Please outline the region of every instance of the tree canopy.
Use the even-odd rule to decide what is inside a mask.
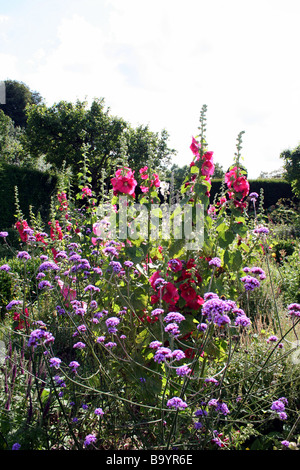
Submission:
[[[91,172],[93,181],[92,185],[96,190],[98,181],[103,170],[109,173],[117,161],[126,155],[128,163],[133,170],[137,171],[151,159],[156,170],[163,170],[169,164],[171,156],[176,152],[168,147],[168,133],[164,130],[159,133],[151,132],[148,126],[140,126],[134,128],[122,118],[110,115],[110,110],[105,108],[104,98],[93,100],[89,108],[87,102],[78,101],[74,103],[62,101],[48,108],[45,104],[33,104],[27,107],[27,123],[24,135],[24,146],[33,158],[44,156],[46,162],[59,170],[66,166],[70,168],[75,175],[81,170],[84,154],[87,153],[89,168]]]
[[[38,104],[42,102],[42,97],[38,92],[32,91],[30,89],[26,84],[13,80],[5,80],[5,103],[0,105],[0,109],[8,116],[12,119],[15,127],[19,126],[23,129],[26,125],[26,109],[27,105]]]

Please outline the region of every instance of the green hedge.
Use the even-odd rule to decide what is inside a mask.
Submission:
[[[275,206],[278,200],[283,198],[286,199],[291,199],[295,198],[290,184],[284,180],[274,179],[259,179],[255,180],[249,180],[250,188],[250,192],[255,192],[259,194],[262,188],[264,197],[263,207],[266,209],[270,208],[271,206]],[[211,195],[212,201],[216,193],[220,193],[221,189],[222,180],[217,179],[212,181]]]
[[[8,164],[1,162],[0,167],[0,230],[11,228],[15,224],[16,220],[14,216],[16,212],[15,199],[15,187],[17,186],[18,190],[20,207],[25,217],[29,218],[29,207],[32,206],[35,214],[39,213],[44,221],[49,213],[51,196],[55,190],[57,182],[57,178],[49,173]]]
[[[55,192],[57,183],[57,177],[46,172],[20,167],[1,162],[0,167],[0,230],[12,228],[16,221],[14,215],[16,210],[15,205],[15,187],[18,186],[19,200],[20,207],[26,218],[29,218],[29,207],[32,206],[35,214],[40,213],[43,220],[47,220],[49,213],[51,195]],[[260,179],[256,180],[249,180],[251,192],[256,192],[260,195],[260,190],[263,189],[264,197],[264,208],[267,209],[276,204],[279,199],[283,198],[292,199],[294,196],[290,184],[283,180],[273,179]],[[215,194],[220,192],[221,188],[222,180],[212,180],[211,196],[213,201]]]

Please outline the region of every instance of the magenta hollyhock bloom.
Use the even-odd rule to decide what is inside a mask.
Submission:
[[[151,187],[153,184],[156,188],[160,187],[160,184],[159,175],[155,173],[153,175],[154,179],[151,182]]]
[[[174,272],[177,272],[181,270],[182,268],[182,261],[178,259],[170,259],[168,263],[169,268]]]
[[[250,188],[249,183],[244,175],[239,174],[239,176],[238,177],[237,167],[235,167],[228,171],[225,175],[225,184],[226,182],[228,188],[231,189],[233,188],[235,192],[240,193],[241,193],[242,197],[248,196]]]
[[[193,136],[192,138],[192,142],[190,146],[190,148],[192,152],[195,156],[199,156],[199,151],[201,146],[198,142]]]
[[[85,187],[83,188],[82,189],[82,193],[83,191],[82,197],[86,196],[84,195],[91,196],[92,196],[92,191],[89,187]]]
[[[233,186],[234,190],[238,193],[242,193],[242,197],[246,197],[249,193],[250,186],[248,181],[247,180],[244,176],[240,176],[233,182]]]
[[[209,151],[205,152],[203,155],[203,159],[206,160],[212,160],[213,156],[213,153],[215,152]]]
[[[149,167],[145,166],[139,170],[140,174],[142,179],[144,180],[148,179],[149,175],[147,173],[148,168]]]
[[[203,176],[211,176],[214,174],[215,168],[215,167],[212,161],[211,160],[206,160],[203,164],[202,163],[201,172]]]
[[[180,297],[178,293],[178,291],[175,285],[170,282],[168,282],[163,288],[163,297],[162,297],[165,302],[172,304],[176,304]]]
[[[111,182],[113,187],[114,195],[120,194],[128,194],[132,196],[134,196],[137,183],[137,182],[134,178],[134,171],[133,171],[129,168],[124,168],[116,171],[115,177],[111,179]]]

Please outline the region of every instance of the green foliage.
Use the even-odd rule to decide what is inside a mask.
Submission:
[[[294,193],[297,198],[300,199],[300,145],[292,150],[286,150],[282,152],[280,156],[284,161],[284,167],[286,174],[286,178],[291,185]]]

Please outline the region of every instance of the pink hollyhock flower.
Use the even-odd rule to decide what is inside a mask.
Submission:
[[[244,175],[237,176],[237,167],[235,167],[225,174],[225,181],[229,189],[234,189],[235,192],[240,193],[241,193],[243,198],[248,195],[250,188],[249,183]],[[232,197],[234,193],[230,193],[228,197]]]
[[[114,195],[116,195],[120,193],[123,194],[128,194],[132,196],[136,195],[135,194],[135,188],[137,184],[137,182],[134,178],[134,171],[133,171],[129,168],[124,168],[116,171],[116,173],[115,178],[112,178],[111,181],[113,187]]]
[[[241,193],[243,198],[247,196],[249,193],[250,187],[249,183],[245,177],[243,176],[239,176],[233,183],[233,187],[236,192]]]
[[[218,202],[217,201],[216,205],[221,206],[226,203],[226,200],[227,202],[226,196],[222,196]]]
[[[235,165],[235,167],[228,171],[225,175],[225,183],[227,184],[228,188],[231,188],[232,184],[236,178],[237,174],[236,176],[237,167]]]
[[[147,178],[148,180],[148,174],[146,174],[146,173],[148,169],[148,167],[146,166],[142,168],[139,171],[142,179],[146,180]]]
[[[205,160],[209,160],[211,161],[213,157],[213,153],[215,152],[209,151],[205,152],[203,155],[203,159]]]
[[[160,184],[159,175],[155,173],[153,174],[154,180],[151,181],[151,187],[154,184],[155,187],[160,187]]]
[[[215,167],[211,160],[205,160],[203,164],[202,163],[201,171],[202,175],[207,176],[212,176],[214,172],[215,168]]]
[[[88,196],[92,196],[92,190],[90,188],[86,187],[85,187],[83,188],[82,189],[82,193],[83,191],[82,198],[84,198],[86,194],[87,197]]]
[[[191,148],[192,152],[195,156],[199,156],[199,151],[201,146],[198,142],[193,136],[192,138],[192,144],[190,146],[190,150]]]
[[[216,213],[216,209],[215,206],[211,205],[210,205],[207,212],[209,215],[214,215]]]
[[[61,292],[65,300],[71,301],[76,299],[76,290],[72,289],[68,286],[65,286],[64,282],[59,279],[57,281],[59,286],[61,290]],[[68,306],[68,304],[66,301],[66,306]]]

